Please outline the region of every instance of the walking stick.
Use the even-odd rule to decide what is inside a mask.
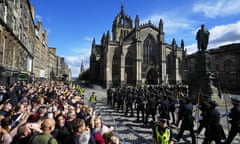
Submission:
[[[219,96],[220,96],[220,98],[222,98],[222,91],[221,91],[221,86],[220,87],[219,76],[217,77],[217,82],[218,82]],[[228,112],[227,99],[226,99],[226,95],[225,94],[223,94],[223,97],[224,97],[224,105],[225,105],[225,110],[226,110],[226,112]],[[227,121],[227,128],[229,132],[229,123],[228,123],[228,117],[226,117],[226,121]],[[225,88],[226,89],[226,88]],[[227,91],[227,90],[226,90]],[[229,92],[228,93],[229,93]]]

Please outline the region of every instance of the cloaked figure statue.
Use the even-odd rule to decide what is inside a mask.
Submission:
[[[209,32],[205,27],[203,23],[201,26],[201,29],[198,30],[196,37],[198,49],[200,51],[205,51],[207,48],[208,43],[209,39],[209,34],[210,34]]]

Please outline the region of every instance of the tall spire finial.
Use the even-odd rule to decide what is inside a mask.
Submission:
[[[122,0],[121,9],[121,14],[124,14],[124,5]]]

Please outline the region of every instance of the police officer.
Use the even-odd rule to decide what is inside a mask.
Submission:
[[[131,117],[135,116],[133,114],[133,104],[132,106],[134,98],[134,94],[132,90],[129,88],[128,88],[127,92],[126,103],[126,107],[125,116],[129,115],[128,114],[128,111],[130,107],[131,113]]]
[[[97,99],[95,93],[96,92],[92,92],[92,94],[89,99],[90,104],[93,109],[95,110],[96,104],[97,103]]]
[[[191,102],[191,98],[186,96],[183,99],[183,106],[181,110],[181,114],[183,115],[179,116],[182,118],[182,122],[181,125],[180,130],[176,138],[177,141],[179,141],[182,136],[184,131],[187,130],[191,131],[190,132],[190,134],[192,138],[192,144],[196,144],[195,136],[194,134],[193,127],[194,127],[193,123],[194,119],[192,115],[193,107],[192,103]]]
[[[213,141],[215,141],[216,144],[221,144],[221,140],[226,138],[222,127],[220,124],[220,113],[216,108],[218,105],[215,101],[211,100],[208,103],[207,121],[207,125],[205,133],[205,138],[203,144],[209,144]]]
[[[172,144],[174,143],[172,139],[173,138],[172,136],[172,132],[168,125],[168,120],[165,118],[160,118],[157,124],[153,127],[152,131],[153,135],[153,144]]]
[[[240,98],[236,97],[232,97],[231,100],[233,107],[234,108],[231,108],[229,115],[231,126],[231,127],[228,138],[227,139],[225,142],[225,144],[230,144],[238,132],[239,134],[240,132]]]

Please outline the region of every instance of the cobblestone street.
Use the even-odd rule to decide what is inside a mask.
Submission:
[[[122,144],[151,144],[152,142],[152,131],[151,126],[144,126],[143,123],[136,123],[136,112],[135,110],[134,117],[128,117],[124,116],[124,113],[120,113],[113,109],[109,106],[107,105],[107,101],[106,90],[101,88],[102,87],[94,86],[94,89],[89,88],[85,88],[85,102],[87,103],[92,91],[96,91],[97,99],[98,103],[97,104],[96,113],[100,112],[101,113],[103,122],[114,127],[114,132],[120,139]],[[177,143],[182,144],[191,144],[191,139],[187,130],[179,143],[178,141]],[[224,118],[221,118],[221,122],[224,128],[226,136],[227,134],[228,136],[228,128],[227,121],[226,117],[222,117]],[[204,137],[204,131],[202,131],[200,135],[196,138],[198,144],[202,144]],[[239,144],[240,142],[240,136],[238,135],[237,135],[232,143],[233,144]],[[176,126],[171,126],[174,134],[178,133],[178,128],[174,127]],[[218,107],[221,113],[225,112],[225,108],[223,107]],[[231,104],[229,102],[228,107],[228,111],[231,107]],[[229,125],[229,129],[231,127],[230,123]],[[196,128],[197,124],[195,124]],[[195,115],[195,113],[192,114]]]

